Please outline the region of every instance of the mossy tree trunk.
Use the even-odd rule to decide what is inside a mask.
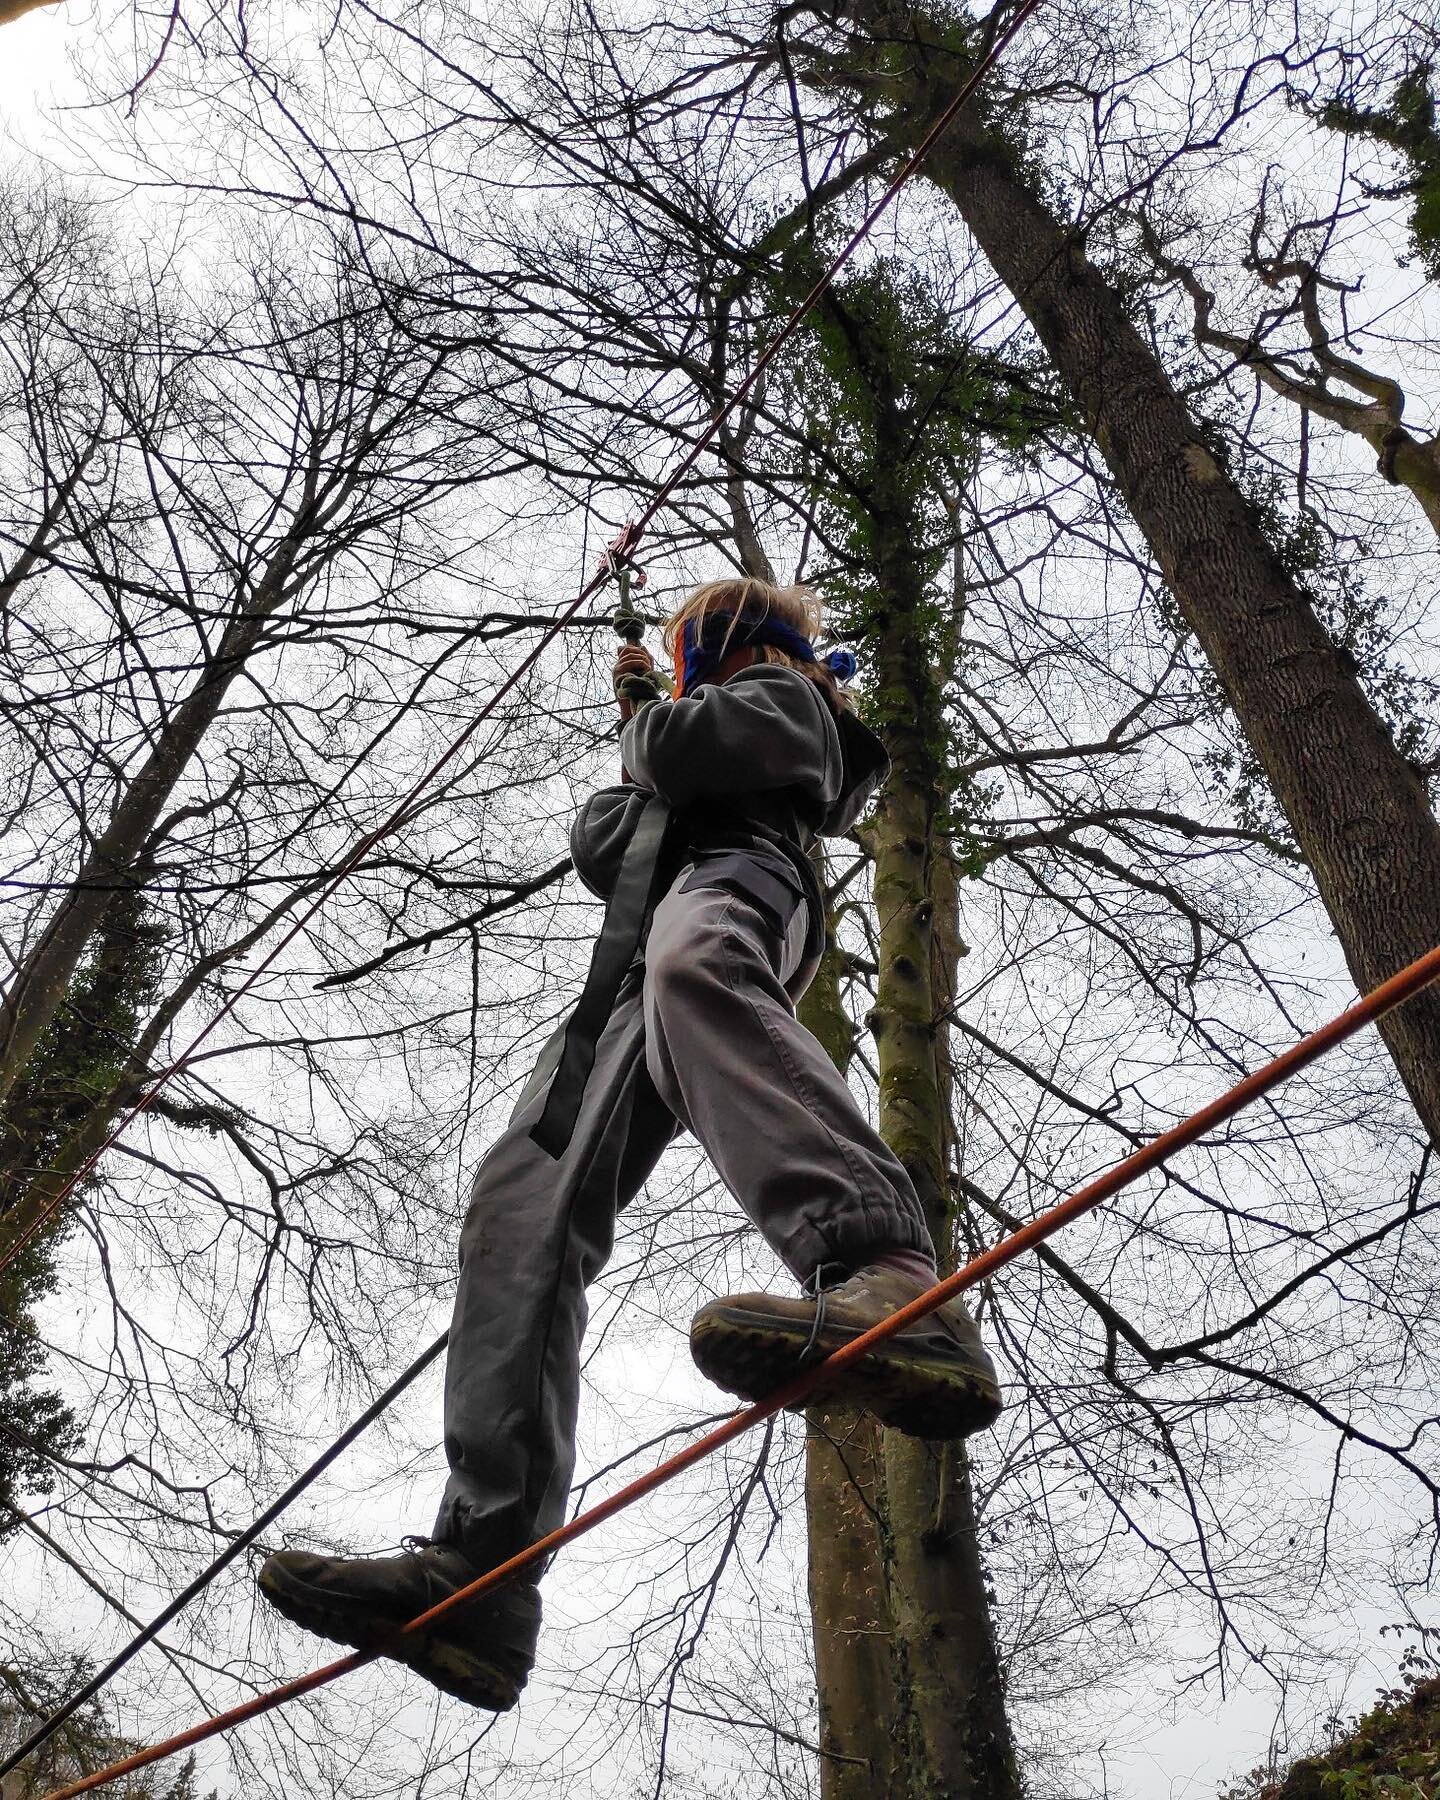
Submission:
[[[807,1412],[806,1477],[809,1594],[823,1757],[822,1794],[829,1800],[867,1800],[894,1793],[891,1732],[896,1713],[889,1588],[881,1542],[885,1533],[882,1434],[871,1415],[846,1407],[815,1404]],[[801,1003],[799,1015],[844,1074],[852,1061],[857,1032],[842,999],[843,957],[832,933],[819,974]]]
[[[1220,683],[1310,868],[1358,989],[1368,990],[1440,943],[1440,830],[1423,773],[1408,761],[1367,695],[1351,654],[1327,631],[1302,583],[1267,537],[1261,522],[1134,322],[1116,285],[1087,255],[1083,235],[1053,207],[1014,139],[1020,113],[987,119],[983,89],[937,145],[926,164],[926,176],[949,197],[1042,342]],[[850,79],[857,112],[880,105],[879,127],[898,153],[914,148],[973,64],[976,33],[958,14],[897,0],[846,0],[842,12],[857,30],[848,68],[826,49],[822,73],[830,90]],[[1424,1126],[1440,1138],[1440,990],[1432,988],[1389,1015],[1379,1028]]]
[[[822,1793],[830,1800],[879,1795],[906,1800],[1018,1800],[1019,1786],[964,1450],[878,1431],[871,1421],[829,1409],[813,1410],[807,1464],[811,1595],[822,1728]],[[864,835],[873,863],[878,948],[875,1004],[867,1022],[878,1053],[880,1128],[915,1183],[943,1266],[952,1264],[957,1232],[949,1173],[953,1135],[944,1018],[959,941],[956,886],[944,846],[955,757],[947,737],[943,679],[949,656],[948,613],[931,594],[911,407],[891,360],[886,306],[851,311],[841,296],[829,308],[830,359],[842,363],[848,391],[862,394],[867,461],[862,520],[854,536],[865,563],[858,586],[872,597],[861,625],[869,653],[866,716],[892,755],[892,774]],[[851,1043],[833,1027],[839,996],[827,985],[814,994],[806,1016],[844,1067]],[[833,958],[823,981],[836,980]]]

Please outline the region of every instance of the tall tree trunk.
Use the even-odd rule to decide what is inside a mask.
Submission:
[[[1014,151],[973,106],[965,110],[925,165],[928,176],[953,199],[987,258],[1023,308],[1073,397],[1191,627],[1215,670],[1314,875],[1357,986],[1367,990],[1440,942],[1440,830],[1421,774],[1406,760],[1365,695],[1348,652],[1332,640],[1132,321],[1112,283],[1087,257],[1080,236],[1027,184]],[[844,0],[868,40],[857,56],[857,94],[871,92],[875,68],[886,67],[887,128],[897,149],[914,147],[963,77],[973,43],[955,20],[880,0]],[[1380,1029],[1426,1130],[1440,1140],[1440,994],[1433,989],[1390,1016]],[[896,73],[896,50],[903,44],[906,62]]]
[[[806,1479],[810,1601],[821,1731],[823,1800],[1012,1799],[1019,1791],[976,1526],[968,1462],[963,1446],[926,1443],[879,1429],[870,1415],[819,1404],[808,1411]],[[958,943],[956,885],[949,859],[931,853],[935,809],[924,794],[895,795],[895,777],[876,838],[892,931],[882,928],[880,1001],[873,1018],[890,1099],[882,1101],[882,1128],[914,1173],[918,1164],[930,1193],[926,1212],[945,1267],[953,1266],[954,1221],[945,1197],[951,1130],[947,1063],[937,1055],[934,1022],[953,990],[953,947]],[[844,1071],[852,1057],[854,1033],[839,997],[840,957],[832,942],[818,978],[802,1004],[801,1017]],[[928,938],[930,978],[914,982],[911,969],[925,969]],[[908,659],[903,619],[892,635]],[[886,1046],[886,1002],[895,1024]],[[912,718],[924,738],[926,719]]]
[[[294,532],[280,543],[248,604],[230,622],[199,680],[166,721],[147,759],[126,788],[47,925],[21,963],[0,1003],[0,1106],[18,1083],[32,1054],[61,1007],[84,954],[117,897],[135,891],[134,870],[183,771],[198,752],[234,678],[261,641],[267,623],[289,592],[300,541]]]
[[[952,1267],[956,1228],[948,1172],[952,1140],[951,1085],[939,1026],[954,974],[945,980],[946,963],[958,939],[954,875],[938,842],[938,827],[949,788],[946,723],[933,643],[921,624],[927,599],[915,552],[919,523],[899,503],[876,518],[878,590],[887,598],[875,639],[875,694],[871,717],[892,755],[892,772],[870,832],[880,930],[877,999],[871,1019],[880,1064],[880,1128],[915,1183],[943,1267]],[[907,1800],[1018,1800],[1019,1784],[963,1446],[931,1444],[886,1431],[884,1441],[888,1573]],[[887,413],[877,407],[877,466],[901,466],[904,433],[887,445]]]
[[[813,1409],[807,1459],[811,1599],[820,1701],[824,1800],[1018,1800],[1019,1785],[975,1521],[967,1461],[961,1448],[913,1440],[833,1410]],[[867,404],[873,440],[864,532],[868,584],[879,598],[868,622],[874,684],[866,715],[892,755],[892,773],[867,833],[879,921],[876,1003],[868,1022],[878,1051],[880,1129],[914,1181],[943,1264],[956,1236],[949,1172],[952,1137],[948,1069],[941,1020],[959,940],[954,875],[939,846],[939,831],[952,781],[938,649],[922,551],[924,532],[904,453],[914,430],[889,363],[886,338],[834,297],[826,307]],[[838,994],[825,985],[813,997],[807,1016],[844,1067],[852,1044],[837,1024]]]
[[[806,1479],[808,1581],[822,1753],[821,1790],[824,1800],[871,1800],[896,1793],[893,1770],[895,1701],[889,1585],[886,1574],[882,1434],[872,1416],[848,1407],[814,1404],[807,1410]],[[799,1016],[844,1074],[852,1060],[856,1033],[841,996],[842,957],[832,930],[819,972],[800,1004]]]

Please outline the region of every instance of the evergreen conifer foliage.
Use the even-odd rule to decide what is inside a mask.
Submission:
[[[139,1024],[155,994],[160,962],[160,934],[138,892],[131,888],[116,896],[92,950],[0,1114],[0,1242],[9,1239],[7,1225],[38,1190],[65,1176],[74,1159],[76,1141],[99,1108],[108,1118],[125,1099],[133,1077],[128,1061]],[[0,1501],[12,1507],[21,1491],[49,1491],[54,1475],[46,1453],[62,1452],[76,1440],[76,1420],[60,1395],[41,1381],[46,1352],[35,1332],[32,1308],[57,1288],[57,1253],[75,1218],[67,1207],[29,1241],[0,1277]]]
[[[36,1800],[57,1786],[81,1778],[134,1751],[139,1746],[114,1731],[107,1721],[99,1698],[77,1712],[56,1735],[15,1772],[0,1779],[0,1800]],[[9,1752],[50,1712],[94,1672],[85,1658],[68,1658],[25,1667],[0,1663],[0,1751]],[[213,1791],[203,1797],[196,1781],[194,1754],[175,1767],[166,1765],[139,1772],[111,1790],[118,1800],[217,1800]]]

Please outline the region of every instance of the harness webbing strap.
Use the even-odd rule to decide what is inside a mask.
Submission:
[[[217,1011],[114,1125],[104,1139],[0,1252],[1,1273],[78,1189],[133,1120],[151,1108],[162,1089],[191,1063],[198,1051],[349,877],[363,866],[371,851],[409,820],[412,808],[477,735],[482,725],[540,659],[546,648],[610,576],[610,567],[604,565],[558,616],[458,735],[414,783],[389,817],[359,839],[277,940],[227,996]],[[753,393],[784,346],[795,336],[814,308],[949,127],[973,91],[1043,0],[1022,0],[1015,13],[995,37],[920,142],[758,356],[745,378],[727,397],[624,532],[616,549],[631,560],[644,532],[692,471],[731,417]]]
[[[655,898],[655,887],[673,811],[668,802],[656,795],[643,806],[626,850],[593,954],[581,996],[567,1026],[561,1058],[549,1089],[544,1111],[531,1132],[532,1141],[553,1158],[560,1159],[571,1141],[600,1037],[612,1013],[626,975],[639,955]]]
[[[560,613],[470,721],[413,784],[387,819],[361,836],[320,889],[178,1055],[157,1076],[83,1163],[0,1253],[1,1273],[78,1189],[132,1121],[151,1107],[164,1087],[189,1066],[197,1052],[372,851],[409,819],[420,798],[476,737],[482,725],[540,660],[546,648],[606,581],[611,570],[602,568]],[[848,237],[771,338],[743,381],[727,396],[613,548],[631,559],[643,534],[717,438],[726,423],[755,390],[769,368],[952,123],[968,99],[1043,0],[1021,0],[1015,12],[984,49],[970,73]],[[234,1721],[228,1718],[191,1730],[163,1747],[137,1753],[123,1765],[100,1772],[64,1793],[86,1791],[189,1742],[199,1742]],[[291,1684],[284,1695],[252,1702],[246,1717],[266,1710],[288,1696],[320,1685],[339,1669]],[[344,1666],[358,1666],[366,1657],[347,1658]],[[0,0],[0,20],[7,1]],[[59,1790],[47,1800],[61,1800]]]

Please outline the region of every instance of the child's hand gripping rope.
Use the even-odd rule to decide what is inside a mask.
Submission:
[[[641,644],[627,644],[617,655],[613,670],[613,688],[620,705],[622,719],[629,719],[640,706],[663,697],[664,689],[651,654]]]

